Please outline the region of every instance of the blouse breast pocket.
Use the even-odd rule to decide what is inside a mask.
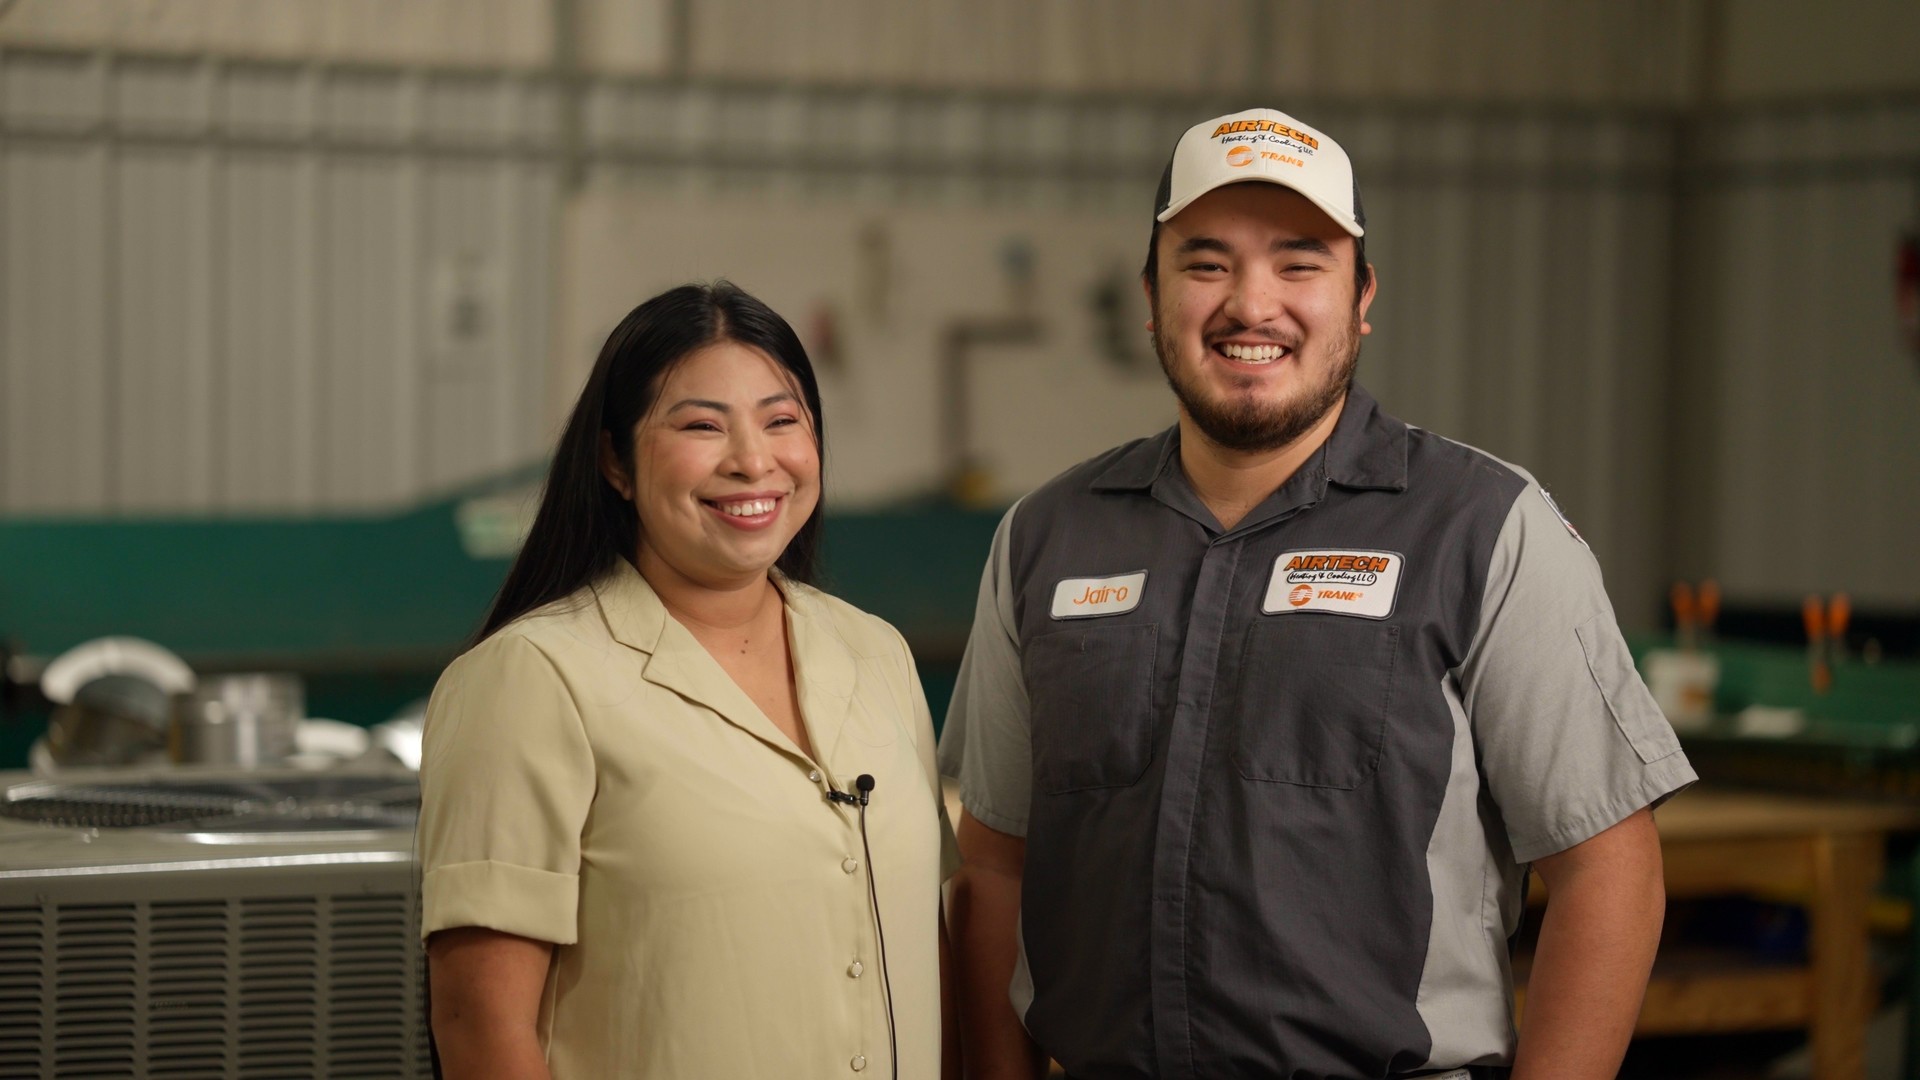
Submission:
[[[1239,682],[1229,717],[1233,728],[1232,758],[1240,774],[1248,780],[1341,790],[1358,788],[1375,776],[1382,753],[1393,692],[1400,628],[1371,621],[1293,615],[1256,623],[1247,638]]]
[[[1022,653],[1030,699],[1034,781],[1043,793],[1054,794],[1086,789],[1129,786],[1139,780],[1151,762],[1153,731],[1153,692],[1158,628],[1151,625],[1093,625],[1052,632],[1031,640]]]

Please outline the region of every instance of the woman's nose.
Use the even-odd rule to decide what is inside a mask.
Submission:
[[[763,476],[772,470],[772,455],[765,436],[757,431],[736,432],[730,443],[728,458],[723,465],[724,470],[732,475],[750,479]]]

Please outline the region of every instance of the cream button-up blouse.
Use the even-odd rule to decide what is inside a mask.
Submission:
[[[929,713],[907,645],[888,623],[808,587],[780,580],[801,711],[817,757],[801,756],[626,563],[592,586],[510,624],[452,663],[435,688],[426,722],[418,848],[425,875],[423,931],[481,926],[557,944],[540,1008],[539,1031],[554,1078],[844,1077],[889,1071],[886,983],[890,982],[902,1078],[937,1078],[940,1053],[937,918],[940,884],[959,861],[939,791]],[[861,773],[876,778],[865,818],[872,859],[862,845],[860,809],[828,799],[829,791],[852,792]]]

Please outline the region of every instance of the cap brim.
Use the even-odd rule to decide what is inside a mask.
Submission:
[[[1268,183],[1295,191],[1325,213],[1336,224],[1353,237],[1365,236],[1365,229],[1350,216],[1331,206],[1321,199],[1278,177],[1256,173],[1241,176],[1236,176],[1193,192],[1180,200],[1172,203],[1155,217],[1163,224],[1202,196],[1215,189],[1237,183]]]

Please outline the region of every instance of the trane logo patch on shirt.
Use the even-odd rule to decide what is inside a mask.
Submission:
[[[1384,619],[1394,610],[1404,557],[1398,553],[1349,549],[1318,549],[1285,552],[1278,557],[1262,608],[1264,614],[1277,615],[1298,612],[1318,612]]]
[[[1122,614],[1138,606],[1143,592],[1146,570],[1132,573],[1098,578],[1070,578],[1057,583],[1051,607],[1051,614],[1054,619],[1064,619]]]

